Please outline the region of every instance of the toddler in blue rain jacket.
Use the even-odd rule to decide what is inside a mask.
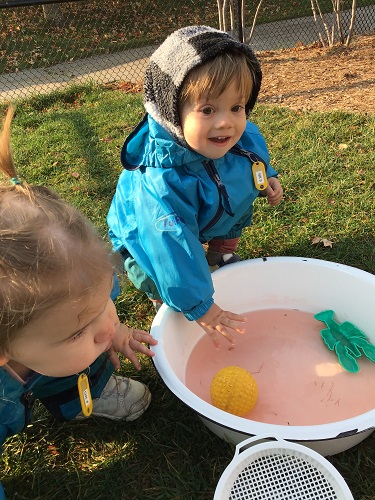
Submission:
[[[151,57],[145,72],[144,89],[145,117],[125,141],[121,154],[123,169],[108,215],[109,234],[115,249],[123,254],[125,271],[132,282],[153,301],[162,302],[185,315],[187,319],[196,321],[218,346],[218,333],[233,343],[232,329],[242,334],[244,318],[221,308],[213,299],[214,292],[210,270],[241,260],[236,252],[242,229],[251,225],[254,201],[260,194],[266,196],[270,205],[277,205],[282,200],[282,189],[275,170],[270,165],[266,143],[258,128],[247,119],[257,100],[262,75],[258,60],[249,46],[239,42],[226,33],[206,26],[191,26],[178,30],[170,35]],[[207,255],[204,249],[202,243],[207,243]]]

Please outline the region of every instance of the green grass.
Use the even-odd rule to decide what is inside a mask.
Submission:
[[[147,45],[160,43],[166,35],[178,28],[194,24],[206,24],[218,28],[218,15],[216,1],[192,0],[147,0],[132,2],[121,0],[92,0],[60,4],[65,18],[64,22],[58,26],[44,20],[41,6],[34,6],[0,9],[0,73],[9,73],[31,68],[46,67],[95,55],[107,54]],[[260,9],[257,20],[258,24],[312,15],[310,1],[266,0]],[[258,2],[247,2],[245,9],[245,21],[247,27],[251,27]],[[332,12],[332,4],[330,0],[319,0],[322,12]],[[374,0],[358,0],[357,7],[374,4]],[[343,0],[342,10],[351,8],[351,0]]]
[[[121,371],[148,384],[153,394],[152,404],[144,416],[132,423],[116,424],[91,419],[77,423],[57,423],[38,406],[35,421],[23,433],[7,440],[0,467],[0,474],[9,499],[93,499],[211,500],[218,480],[233,456],[233,448],[210,432],[193,412],[167,390],[150,361],[142,358],[142,370],[139,374],[127,364]],[[336,112],[324,113],[297,112],[283,108],[258,105],[253,117],[267,139],[274,166],[280,171],[286,199],[276,208],[269,207],[262,199],[256,202],[253,226],[244,232],[239,251],[244,258],[281,255],[295,255],[330,260],[354,266],[375,274],[375,116]],[[124,139],[143,114],[141,96],[92,86],[84,88],[75,87],[66,92],[19,102],[14,122],[12,144],[17,165],[27,181],[50,185],[93,220],[104,237],[106,233],[105,218],[121,167],[119,163],[119,152]],[[375,500],[375,436],[371,436],[355,447],[330,459],[345,478],[356,500]],[[128,286],[118,300],[117,305],[121,319],[131,325],[149,329],[154,312],[146,298]],[[311,244],[314,236],[332,240],[332,248]]]

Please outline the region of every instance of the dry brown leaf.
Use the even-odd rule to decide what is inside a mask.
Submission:
[[[328,247],[332,248],[333,242],[327,239],[323,238],[322,241],[324,245],[324,247]]]
[[[333,242],[325,238],[318,237],[314,237],[312,240],[312,244],[317,245],[315,244],[323,243],[324,247],[328,247],[332,248]]]
[[[322,239],[319,237],[314,237],[312,240],[312,244],[316,244],[320,243]]]

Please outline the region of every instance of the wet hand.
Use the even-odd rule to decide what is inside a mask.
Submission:
[[[206,314],[196,320],[199,325],[209,336],[216,348],[220,347],[219,335],[221,335],[234,346],[234,338],[231,329],[243,335],[246,331],[242,324],[246,322],[246,318],[240,315],[227,311],[222,310],[217,304],[213,304]]]

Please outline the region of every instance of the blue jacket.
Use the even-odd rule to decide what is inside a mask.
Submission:
[[[22,431],[31,420],[31,411],[34,400],[39,399],[54,417],[61,420],[70,420],[80,413],[81,407],[77,387],[77,381],[78,375],[57,378],[49,377],[36,373],[30,377],[24,386],[4,369],[0,367],[0,448],[6,438]],[[92,397],[99,398],[114,369],[106,354],[102,354],[97,359],[87,370]]]
[[[208,311],[213,302],[213,285],[202,244],[213,238],[234,238],[240,236],[241,230],[251,224],[253,204],[259,193],[255,186],[252,173],[252,162],[261,160],[267,167],[267,177],[276,176],[277,172],[269,165],[269,156],[264,138],[255,125],[249,122],[239,143],[220,159],[210,160],[176,142],[171,135],[147,114],[144,119],[126,140],[121,153],[121,161],[125,168],[120,177],[108,216],[109,234],[115,250],[128,251],[143,271],[154,281],[163,301],[177,311],[182,311],[189,320],[196,320]]]

